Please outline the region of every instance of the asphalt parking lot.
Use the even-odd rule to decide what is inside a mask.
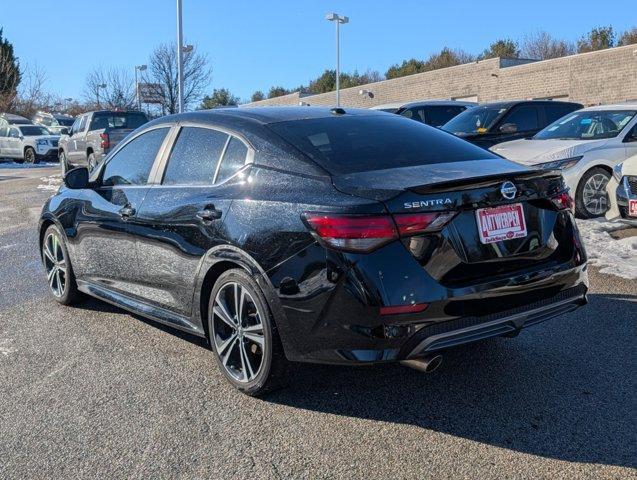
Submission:
[[[400,366],[361,368],[299,366],[292,387],[258,400],[236,393],[223,379],[205,342],[93,300],[77,308],[60,307],[49,298],[38,256],[36,227],[41,205],[55,186],[56,167],[0,169],[0,478],[429,478],[510,478],[635,478],[637,462],[636,358],[637,282],[591,270],[590,304],[583,309],[529,329],[514,339],[499,338],[449,351],[441,368],[429,376]]]

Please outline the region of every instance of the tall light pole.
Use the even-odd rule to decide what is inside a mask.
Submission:
[[[98,84],[97,87],[96,91],[97,97],[97,104],[98,110],[100,107],[100,100],[99,93],[100,89],[106,89],[107,85],[108,84],[104,83],[102,84]]]
[[[135,83],[136,95],[138,110],[141,110],[141,101],[139,89],[138,77],[137,72],[141,72],[146,70],[147,69],[147,65],[143,64],[145,65],[141,65],[135,66]]]
[[[345,24],[349,22],[349,18],[346,16],[342,16],[336,13],[328,13],[325,18],[329,21],[334,21],[336,24],[336,107],[340,107],[340,24]]]
[[[184,59],[183,54],[193,51],[193,45],[183,45],[182,11],[182,0],[177,0],[177,45],[178,77],[178,112],[181,113],[185,110],[184,99]]]

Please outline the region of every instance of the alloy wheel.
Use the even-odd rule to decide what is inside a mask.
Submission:
[[[43,248],[44,261],[48,284],[54,296],[59,298],[63,296],[67,288],[68,268],[68,263],[59,237],[55,233],[51,233],[46,237]]]
[[[27,148],[25,151],[25,159],[27,163],[34,164],[36,160],[35,156],[35,152],[30,148]]]
[[[586,182],[583,189],[583,201],[585,209],[592,215],[599,216],[605,213],[608,208],[608,198],[606,188],[609,178],[603,174],[599,173],[591,176]]]
[[[246,383],[254,379],[262,368],[266,347],[262,321],[262,314],[249,291],[238,282],[228,282],[221,287],[215,297],[212,311],[213,319],[213,330],[212,334],[214,345],[223,366],[229,375],[239,382]]]

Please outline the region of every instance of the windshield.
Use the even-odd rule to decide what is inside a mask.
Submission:
[[[30,136],[49,135],[49,131],[44,127],[33,125],[31,126],[22,126],[21,125],[20,130],[23,136]]]
[[[507,107],[482,106],[468,109],[458,115],[441,127],[444,130],[456,134],[468,134],[485,133],[493,124],[498,117],[507,110]]]
[[[290,121],[268,124],[269,127],[316,162],[330,173],[340,175],[368,171],[442,163],[495,158],[493,154],[487,151],[439,130],[400,116],[380,115],[368,116],[334,116],[323,118]]]
[[[69,127],[74,123],[74,119],[72,118],[66,119],[68,118],[54,118],[52,123],[53,125],[62,126],[69,126]]]
[[[613,110],[603,111],[595,110],[593,111],[580,111],[566,116],[559,119],[536,134],[532,139],[561,139],[590,140],[616,137],[637,112],[633,110]]]

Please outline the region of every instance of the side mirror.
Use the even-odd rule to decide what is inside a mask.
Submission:
[[[506,123],[502,125],[501,125],[499,129],[500,133],[516,133],[517,131],[517,125],[514,123]]]
[[[86,189],[89,185],[89,170],[85,167],[79,167],[68,171],[64,177],[64,184],[70,189]]]

